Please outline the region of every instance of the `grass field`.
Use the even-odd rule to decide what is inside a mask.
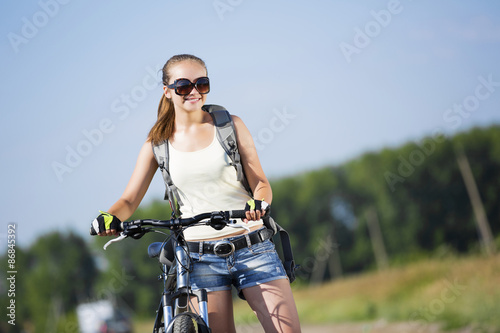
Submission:
[[[422,326],[431,323],[439,322],[446,328],[450,329],[473,325],[477,327],[494,327],[500,331],[500,254],[490,258],[475,257],[436,259],[423,260],[406,266],[391,268],[381,272],[364,273],[358,276],[352,276],[315,287],[293,286],[298,309],[302,323],[334,323],[382,320],[399,322],[410,321]],[[250,322],[254,318],[246,302],[236,301],[235,306],[235,317],[238,323]]]
[[[294,283],[293,290],[302,324],[317,324],[385,321],[392,322],[408,322],[425,332],[427,324],[440,323],[442,328],[451,329],[470,327],[472,332],[500,332],[500,255],[487,258],[481,256],[424,260],[399,267],[393,267],[384,271],[367,273],[348,277],[318,286],[310,287]],[[235,320],[240,325],[250,324],[257,321],[246,302],[237,299],[234,306]],[[137,323],[137,332],[143,331],[143,327],[151,328],[151,321]]]

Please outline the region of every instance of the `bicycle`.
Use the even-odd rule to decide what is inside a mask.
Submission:
[[[163,268],[160,277],[163,281],[164,288],[159,304],[153,329],[153,333],[211,333],[208,318],[208,306],[207,291],[203,289],[193,291],[190,287],[189,274],[192,270],[192,264],[187,245],[183,233],[184,229],[197,224],[208,225],[217,230],[227,227],[243,228],[250,231],[245,225],[237,225],[234,219],[245,218],[245,210],[237,210],[235,211],[223,211],[200,214],[189,218],[174,218],[167,220],[144,219],[122,222],[120,226],[121,232],[119,236],[111,240],[104,245],[104,250],[113,243],[120,241],[128,237],[138,239],[148,232],[158,232],[167,234],[157,229],[171,229],[171,234],[165,241],[151,243],[148,248],[149,257],[158,259]],[[221,240],[215,244],[213,249],[215,254],[223,257],[228,256],[235,251],[234,244],[227,240]],[[198,313],[194,308],[191,298],[196,297],[198,301]],[[97,235],[96,231],[91,227],[90,235]]]

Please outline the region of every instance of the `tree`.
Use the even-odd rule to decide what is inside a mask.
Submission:
[[[72,233],[65,235],[58,233],[52,233],[41,237],[27,251],[26,265],[23,269],[23,275],[27,278],[22,282],[26,292],[24,300],[28,319],[34,326],[36,332],[49,332],[54,330],[60,320],[73,311],[80,299],[87,298],[91,293],[92,288],[97,276],[97,270],[92,256],[86,244],[82,238]]]

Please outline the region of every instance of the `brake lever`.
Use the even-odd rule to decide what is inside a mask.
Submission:
[[[236,220],[229,220],[226,224],[226,226],[234,228],[242,228],[248,231],[248,232],[252,231],[245,225],[239,225]]]
[[[121,232],[119,236],[107,242],[103,247],[104,250],[106,250],[108,246],[112,244],[113,243],[118,242],[128,237],[128,236]]]

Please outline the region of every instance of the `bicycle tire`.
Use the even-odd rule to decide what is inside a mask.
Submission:
[[[186,314],[180,314],[175,320],[173,324],[173,333],[196,333],[197,331],[195,324],[195,323],[192,318],[192,317]]]

